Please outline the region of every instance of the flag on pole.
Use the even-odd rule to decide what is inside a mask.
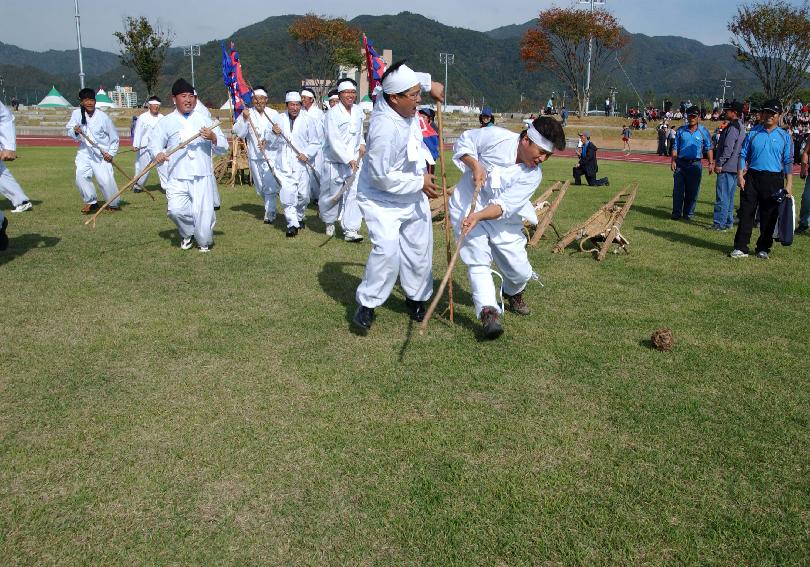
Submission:
[[[241,113],[244,107],[252,105],[252,91],[243,78],[241,64],[238,51],[236,51],[234,42],[230,42],[230,51],[226,50],[224,40],[221,44],[223,53],[222,58],[222,65],[223,81],[228,89],[234,115],[234,119]]]
[[[377,86],[381,83],[382,77],[386,69],[386,63],[373,47],[373,43],[364,33],[363,38],[363,45],[365,53],[368,73],[369,95],[374,98],[373,93]]]

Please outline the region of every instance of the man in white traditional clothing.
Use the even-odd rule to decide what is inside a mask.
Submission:
[[[138,116],[133,134],[132,143],[133,148],[137,153],[135,164],[135,176],[150,164],[153,158],[148,149],[152,131],[158,123],[164,117],[160,114],[161,100],[156,96],[150,96],[147,102],[147,111]],[[147,182],[151,174],[151,171],[139,179],[132,192],[140,192]],[[161,169],[157,174],[161,177]]]
[[[459,255],[467,266],[476,314],[482,323],[485,337],[492,339],[502,335],[501,314],[491,268],[493,260],[502,280],[502,291],[508,302],[510,310],[517,314],[528,315],[530,311],[524,297],[524,290],[533,273],[526,250],[526,239],[523,232],[524,219],[536,225],[538,220],[530,199],[542,180],[541,164],[557,150],[564,150],[566,142],[564,131],[559,121],[550,117],[536,118],[520,135],[499,127],[468,130],[461,135],[455,145],[453,160],[463,173],[450,202],[450,214],[457,239],[462,233],[466,235]],[[482,186],[473,213],[469,214],[475,187]]]
[[[264,224],[272,224],[276,217],[276,196],[279,190],[268,162],[274,167],[275,154],[267,149],[264,135],[267,129],[272,128],[271,119],[276,120],[278,112],[271,108],[267,108],[268,95],[264,87],[257,85],[253,91],[253,102],[255,106],[251,109],[245,108],[234,124],[233,133],[240,138],[245,140],[248,149],[249,167],[257,195],[263,199],[264,205]]]
[[[199,101],[198,95],[195,89],[193,93],[196,101],[194,108],[194,112],[199,114],[209,123],[213,122],[212,114],[208,108],[203,103]],[[209,183],[210,183],[213,194],[214,206],[215,211],[220,209],[221,203],[221,199],[216,179],[213,175],[207,178]],[[211,158],[213,159],[214,155],[214,150],[212,150]]]
[[[321,178],[321,196],[319,200],[319,214],[326,227],[326,235],[333,236],[335,232],[335,222],[340,218],[345,242],[360,242],[364,239],[359,233],[362,217],[357,201],[357,189],[361,160],[365,153],[365,143],[363,137],[363,124],[364,114],[361,108],[354,104],[357,96],[357,84],[352,79],[344,78],[337,83],[339,103],[329,110],[326,114],[324,161]]]
[[[111,213],[119,210],[120,199],[109,200],[118,192],[111,163],[119,148],[119,136],[110,118],[102,111],[96,108],[95,92],[91,89],[85,88],[79,91],[80,107],[73,111],[66,127],[67,135],[80,144],[75,160],[76,169],[75,182],[84,203],[81,213],[90,214],[98,209],[96,189],[93,183],[94,177],[106,200],[110,201],[107,208]]]
[[[316,98],[314,92],[309,89],[304,89],[300,92],[302,108],[301,112],[315,120],[318,129],[317,134],[322,146],[324,142],[325,114],[319,103],[316,103]],[[315,156],[312,163],[314,167],[309,170],[310,186],[310,199],[319,203],[321,188],[321,182],[320,175],[323,168],[324,159],[322,147]]]
[[[181,78],[174,83],[172,90],[175,111],[163,118],[154,130],[149,148],[157,163],[165,163],[166,193],[168,204],[168,215],[179,229],[181,250],[189,250],[192,246],[192,238],[196,240],[200,252],[208,252],[213,244],[213,229],[216,219],[214,208],[212,152],[223,155],[229,147],[219,126],[211,129],[212,120],[199,112],[193,112],[197,101],[193,88],[188,82]],[[166,150],[174,147],[200,133],[200,137],[170,156],[166,155]]]
[[[433,175],[427,173],[427,165],[434,161],[424,142],[416,114],[421,90],[428,90],[435,100],[443,101],[444,88],[427,74],[415,72],[401,61],[389,67],[383,76],[381,86],[376,89],[376,100],[369,125],[368,148],[361,171],[358,189],[358,203],[367,225],[372,247],[361,282],[356,291],[357,309],[351,322],[358,332],[365,333],[371,328],[374,318],[374,310],[388,299],[398,277],[406,298],[406,306],[411,320],[422,321],[425,314],[425,302],[432,295],[432,224],[428,199],[439,195]]]
[[[297,91],[288,91],[285,96],[286,112],[278,115],[272,125],[271,129],[265,131],[265,138],[270,144],[269,149],[276,155],[275,170],[281,185],[279,196],[287,224],[286,237],[295,237],[301,229],[305,228],[305,211],[310,198],[310,183],[309,172],[321,147],[322,126],[302,111],[301,96]]]
[[[12,213],[18,213],[30,210],[32,206],[30,200],[6,166],[3,162],[16,160],[16,132],[14,123],[15,119],[13,115],[4,104],[0,101],[0,193],[7,197],[13,206]]]
[[[337,89],[333,89],[329,91],[328,96],[328,102],[330,109],[334,107],[339,101],[339,97]]]

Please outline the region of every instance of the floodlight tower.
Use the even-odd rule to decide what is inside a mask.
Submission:
[[[588,48],[588,54],[587,69],[585,91],[585,116],[588,116],[590,94],[591,72],[592,48],[592,37],[589,37]],[[595,5],[600,5],[604,6],[607,0],[578,0],[578,4],[589,4],[591,13],[593,14]]]
[[[191,70],[192,86],[196,87],[194,75],[194,65],[193,61],[195,56],[200,57],[200,45],[196,45],[192,44],[184,48],[184,56],[189,56],[191,60]]]
[[[82,44],[80,22],[79,5],[78,0],[75,0],[75,16],[77,36],[78,47],[79,67],[79,71],[80,87],[83,89],[85,86],[85,75],[83,69],[82,48]]]
[[[440,63],[445,64],[445,82],[444,87],[445,95],[444,99],[446,105],[449,101],[448,96],[448,66],[454,64],[454,54],[450,53],[440,53]]]

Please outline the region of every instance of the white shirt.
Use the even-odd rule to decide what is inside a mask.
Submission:
[[[289,114],[285,112],[273,119],[287,138],[291,140],[296,149],[306,155],[312,164],[321,148],[321,138],[318,134],[322,131],[316,120],[311,119],[308,114],[301,111],[295,121],[290,120]],[[277,135],[272,132],[272,124],[269,123],[264,135],[269,144],[269,150],[275,154],[275,166],[277,170],[286,173],[297,172],[307,167],[297,159],[297,155],[281,135]]]
[[[346,164],[357,159],[360,146],[364,144],[363,135],[363,126],[364,114],[361,108],[355,105],[349,110],[340,102],[326,113],[325,132],[326,142],[324,152],[325,159],[329,161]]]
[[[101,158],[97,149],[88,145],[84,138],[73,130],[76,125],[80,125],[85,134],[101,148],[114,157],[119,149],[119,136],[110,118],[100,109],[96,108],[92,116],[86,115],[87,125],[81,125],[81,108],[73,110],[70,119],[66,126],[67,134],[71,138],[80,142],[80,146],[79,151],[85,151]]]
[[[16,135],[14,123],[15,117],[1,101],[0,104],[0,150],[16,151]]]
[[[211,156],[212,148],[214,153],[223,154],[228,151],[228,143],[219,126],[213,129],[216,136],[216,144],[212,144],[209,140],[199,137],[187,146],[171,155],[164,166],[166,174],[168,179],[188,180],[197,177],[212,175],[213,171]],[[153,156],[171,149],[197,134],[201,128],[210,126],[213,121],[199,112],[192,112],[187,118],[176,109],[170,114],[165,116],[154,129],[150,141],[149,150]]]
[[[133,134],[132,145],[135,148],[147,148],[149,145],[151,134],[154,128],[163,117],[163,115],[159,114],[157,116],[153,116],[150,111],[146,111],[138,117]]]
[[[258,153],[259,145],[264,133],[268,128],[272,128],[271,119],[276,121],[279,114],[275,109],[267,107],[264,113],[259,113],[254,109],[250,109],[250,119],[255,129],[255,134],[243,114],[240,114],[233,126],[233,134],[247,141],[249,159],[256,161],[264,161],[264,158]],[[274,155],[265,147],[265,154],[269,159],[274,160]],[[259,139],[255,138],[258,133]]]
[[[476,159],[487,171],[487,178],[479,194],[475,210],[481,210],[491,204],[500,206],[503,212],[501,218],[507,220],[518,220],[519,216],[537,225],[537,217],[530,199],[543,179],[541,166],[529,167],[521,163],[516,164],[519,134],[496,126],[488,128],[479,128],[465,131],[455,143],[453,161],[463,173],[452,198],[451,205],[460,208],[469,206],[474,190],[474,184],[471,172],[461,160],[464,155],[469,155]]]

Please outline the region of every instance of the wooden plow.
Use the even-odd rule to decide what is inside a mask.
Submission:
[[[609,250],[616,244],[616,252],[621,251],[629,254],[629,242],[620,232],[621,226],[635,199],[638,188],[638,183],[632,183],[619,192],[609,201],[584,222],[572,229],[562,237],[553,249],[553,253],[561,253],[571,244],[575,241],[579,241],[580,251],[596,253],[596,258],[599,262],[604,259]]]
[[[559,240],[560,234],[553,222],[553,218],[555,213],[567,191],[570,186],[570,181],[562,182],[558,181],[543,193],[534,203],[536,215],[538,219],[538,223],[532,233],[532,224],[525,223],[526,230],[529,235],[528,246],[536,246],[543,237],[545,232],[549,226],[553,229]],[[548,202],[556,191],[557,195],[553,202]]]

